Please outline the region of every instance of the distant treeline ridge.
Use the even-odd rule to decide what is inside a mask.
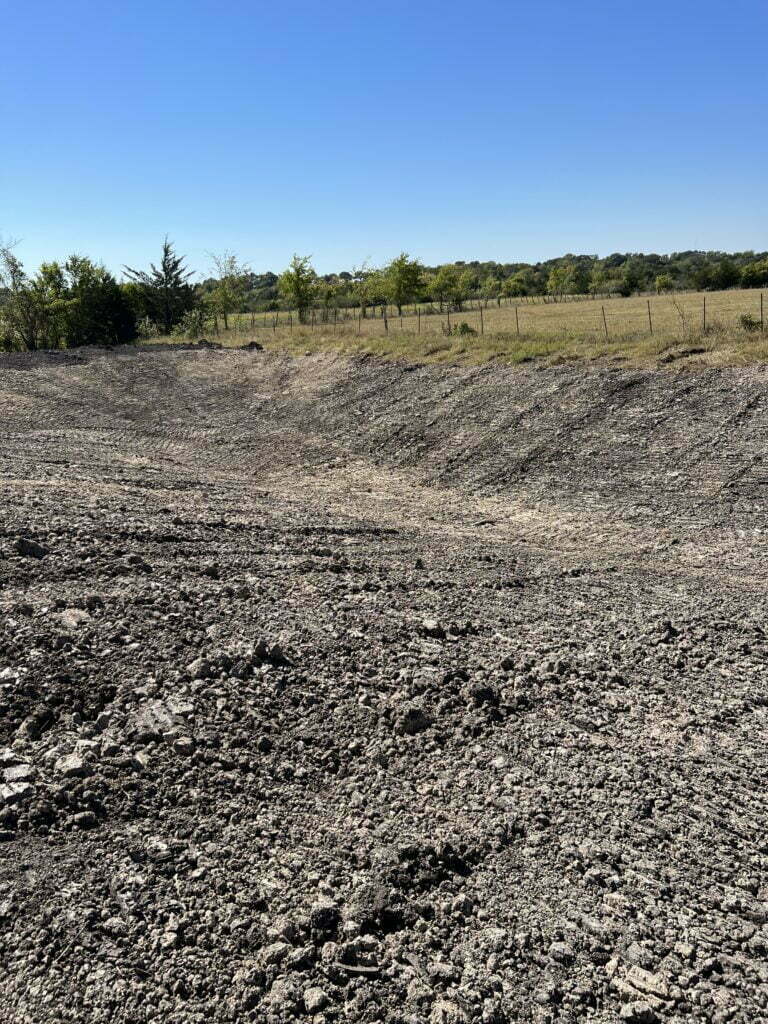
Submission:
[[[233,314],[293,310],[300,324],[308,321],[310,310],[358,309],[361,318],[390,303],[400,312],[407,303],[425,303],[456,312],[470,299],[501,303],[502,299],[548,296],[555,300],[576,295],[630,295],[638,293],[768,286],[768,253],[746,252],[734,253],[691,251],[669,254],[615,253],[605,257],[569,254],[540,263],[456,262],[430,268],[404,252],[381,268],[361,266],[331,274],[317,275],[309,257],[295,256],[283,274],[257,273],[231,251],[212,257],[208,273],[201,281],[166,237],[159,262],[145,270],[126,267],[120,282],[104,266],[77,254],[62,263],[44,263],[33,275],[27,272],[10,245],[0,245],[0,349],[30,349],[119,344],[150,336],[177,334],[194,337],[210,329],[228,328]]]

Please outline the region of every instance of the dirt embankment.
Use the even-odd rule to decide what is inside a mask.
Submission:
[[[765,683],[768,673],[766,528],[767,371],[761,368],[675,375],[660,372],[425,368],[318,357],[294,360],[258,352],[122,352],[0,357],[0,1007],[12,1024],[52,1022],[375,1021],[400,1024],[614,1021],[751,1021],[768,1019],[768,926]]]

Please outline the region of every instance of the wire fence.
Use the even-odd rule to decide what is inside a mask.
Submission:
[[[741,327],[751,331],[765,332],[764,292],[755,290],[732,290],[712,293],[677,292],[673,294],[619,298],[612,296],[565,296],[491,300],[475,298],[452,304],[429,303],[404,306],[400,309],[386,304],[359,308],[316,306],[307,309],[302,318],[294,311],[241,314],[231,319],[235,326],[224,333],[238,335],[282,332],[298,330],[360,336],[386,334],[393,331],[450,335],[459,334],[503,334],[517,337],[558,333],[594,334],[609,339],[626,335],[668,333],[674,330],[705,333],[716,326]],[[211,333],[220,334],[217,324]]]

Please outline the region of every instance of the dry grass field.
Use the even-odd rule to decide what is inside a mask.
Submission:
[[[420,362],[472,365],[496,361],[503,363],[617,362],[643,366],[682,361],[711,365],[739,365],[768,361],[768,339],[764,331],[744,329],[739,318],[748,313],[758,323],[761,315],[761,292],[744,289],[705,293],[678,293],[662,296],[601,299],[578,298],[566,301],[518,300],[498,307],[494,303],[482,308],[475,299],[466,304],[463,312],[447,314],[409,307],[402,317],[370,317],[360,320],[350,311],[339,311],[337,322],[320,323],[318,314],[314,325],[299,326],[297,316],[286,312],[231,317],[234,326],[210,339],[227,346],[240,346],[254,339],[268,349],[298,353],[336,351],[348,354],[366,352],[383,358],[408,359]]]

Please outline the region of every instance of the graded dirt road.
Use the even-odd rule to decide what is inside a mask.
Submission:
[[[166,351],[0,356],[0,1018],[10,1024],[336,1021],[449,1024],[530,1021],[768,1021],[768,887],[766,527],[768,374],[765,368],[680,374],[606,369],[442,369],[314,357],[296,360],[255,352]]]

